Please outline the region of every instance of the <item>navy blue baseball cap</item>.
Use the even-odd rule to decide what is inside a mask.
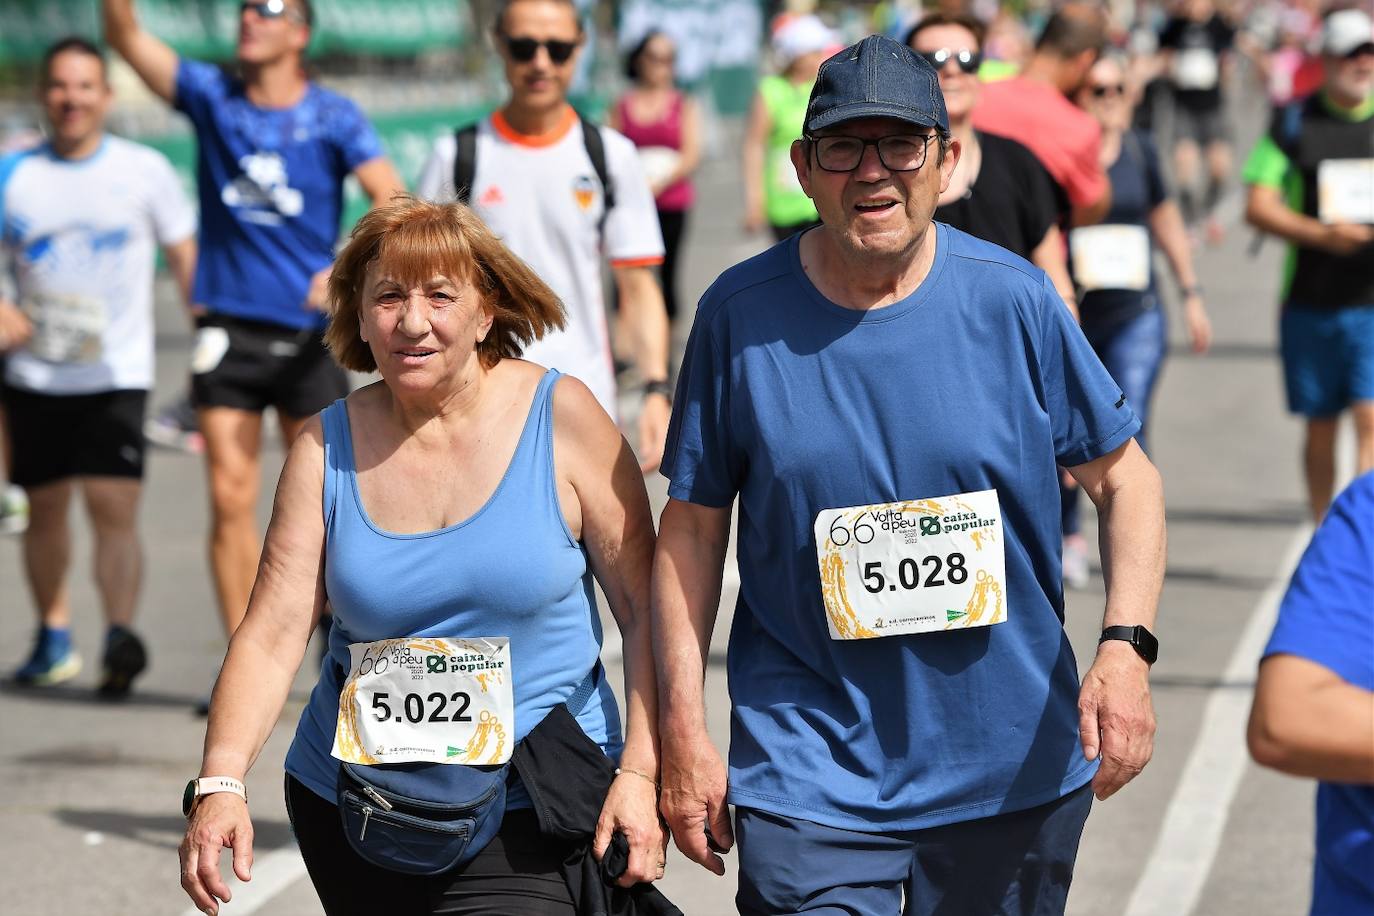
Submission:
[[[871,35],[827,59],[821,66],[809,98],[804,124],[806,134],[846,121],[862,118],[883,117],[899,119],[918,126],[932,127],[945,134],[949,132],[948,118],[936,70],[926,61],[898,41],[879,35]]]

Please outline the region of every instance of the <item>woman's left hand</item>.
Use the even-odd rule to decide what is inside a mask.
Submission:
[[[604,856],[613,834],[618,831],[625,835],[630,847],[628,866],[617,882],[619,886],[628,887],[638,883],[649,883],[664,877],[668,832],[658,813],[657,788],[652,782],[634,773],[624,772],[613,780],[599,818],[592,850],[598,862]]]
[[[1210,347],[1212,340],[1212,327],[1201,295],[1195,292],[1187,295],[1184,301],[1185,316],[1193,351],[1198,354],[1206,353]]]

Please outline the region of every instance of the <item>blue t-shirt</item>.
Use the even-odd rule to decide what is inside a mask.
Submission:
[[[1356,687],[1374,692],[1374,472],[1355,480],[1335,501],[1299,563],[1280,608],[1278,622],[1263,655],[1290,654],[1317,663]],[[1311,914],[1317,916],[1374,912],[1374,786],[1319,782],[1316,801],[1316,850]]]
[[[1133,130],[1123,136],[1120,154],[1108,170],[1112,193],[1112,205],[1102,224],[1140,226],[1149,230],[1149,217],[1153,210],[1169,198],[1157,150],[1151,138],[1145,132]],[[1095,329],[1111,328],[1160,306],[1152,263],[1149,268],[1148,288],[1144,290],[1108,289],[1087,291],[1082,297],[1079,306],[1084,327]]]
[[[663,468],[672,498],[720,508],[739,498],[738,556],[741,584],[730,637],[728,669],[732,702],[730,802],[843,828],[875,831],[917,829],[1031,807],[1054,800],[1088,782],[1096,768],[1082,756],[1078,735],[1076,662],[1064,631],[1056,461],[1069,467],[1103,456],[1132,438],[1140,425],[1042,271],[1007,251],[937,222],[937,250],[929,276],[909,298],[865,313],[830,303],[804,275],[796,237],[725,272],[700,303],[683,364]],[[992,627],[842,642],[829,638],[812,528],[819,509],[941,496],[995,488],[1004,518],[1008,621]]]
[[[311,277],[332,262],[342,214],[344,178],[361,164],[384,154],[379,138],[359,108],[350,100],[310,82],[302,101],[286,109],[264,109],[247,100],[243,85],[215,66],[182,58],[177,67],[175,106],[191,119],[198,141],[198,183],[202,233],[194,289],[194,300],[216,313],[299,329],[324,327],[325,315],[304,306]]]

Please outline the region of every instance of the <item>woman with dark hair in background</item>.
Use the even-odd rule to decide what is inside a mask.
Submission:
[[[644,169],[654,195],[665,248],[661,284],[669,317],[676,318],[678,311],[676,280],[679,251],[695,192],[690,178],[700,162],[701,120],[697,103],[675,87],[675,48],[671,38],[659,31],[649,31],[626,57],[626,74],[633,84],[617,101],[608,114],[608,125],[628,137],[638,147]]]

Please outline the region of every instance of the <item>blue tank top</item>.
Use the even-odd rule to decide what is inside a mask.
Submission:
[[[335,802],[339,762],[331,756],[341,687],[349,668],[348,644],[405,636],[504,636],[509,638],[515,702],[515,740],[521,740],[554,706],[568,699],[599,658],[602,634],[585,550],[568,529],[559,504],[553,458],[552,392],[559,373],[551,369],[540,381],[511,463],[490,499],[467,520],[432,532],[397,534],[382,530],[369,519],[359,493],[346,401],[337,400],[321,414],[325,439],[323,506],[325,518],[325,586],[334,614],[329,650],[286,759],[286,771],[320,796]],[[584,731],[614,758],[621,750],[620,722],[614,696],[605,678],[577,717]],[[529,807],[528,796],[512,771],[507,807]]]

